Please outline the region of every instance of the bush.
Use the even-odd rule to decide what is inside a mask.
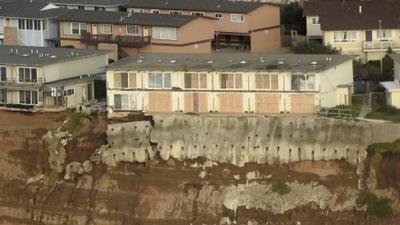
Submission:
[[[48,175],[48,181],[50,184],[54,184],[58,181],[59,181],[60,178],[59,173],[58,173],[54,170],[52,170]]]
[[[368,193],[367,196],[367,214],[372,216],[376,216],[380,218],[388,216],[392,214],[392,207],[391,207],[389,199],[384,198],[380,198],[375,195],[371,193]]]
[[[289,3],[291,4],[286,4],[281,7],[281,14],[280,12],[281,18],[281,24],[286,25],[284,26],[290,29],[293,29],[297,30],[299,34],[301,34],[305,35],[306,33],[306,20],[304,16],[303,15],[303,10],[299,3]]]
[[[280,181],[273,181],[272,184],[272,192],[277,193],[281,195],[283,195],[288,194],[291,190],[289,186],[284,182]]]
[[[378,166],[382,158],[384,153],[390,152],[394,153],[396,152],[400,152],[400,140],[397,140],[397,141],[390,143],[378,143],[370,145],[367,149],[368,153],[372,158],[372,163],[374,166]]]
[[[235,213],[234,211],[229,209],[225,207],[223,207],[222,210],[222,217],[226,217],[229,218],[230,221],[234,221],[235,219]]]
[[[333,48],[330,45],[326,46],[320,43],[314,41],[310,41],[308,42],[301,42],[296,45],[291,47],[291,52],[295,53],[296,54],[340,54],[340,53],[337,49]]]
[[[78,112],[75,112],[71,114],[64,127],[64,129],[68,131],[72,134],[74,134],[79,128],[81,124],[82,119],[86,117],[86,114]]]

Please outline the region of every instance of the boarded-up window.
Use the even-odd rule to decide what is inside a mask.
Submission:
[[[256,89],[278,89],[278,75],[272,74],[256,74],[255,77],[255,85]]]
[[[240,74],[220,74],[220,88],[225,89],[241,89],[242,87],[242,75]]]
[[[194,89],[203,88],[207,88],[207,74],[203,73],[204,74],[192,73],[186,73],[184,74],[185,88],[196,88]]]

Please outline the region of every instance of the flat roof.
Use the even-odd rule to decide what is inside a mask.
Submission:
[[[41,1],[37,1],[21,0],[14,0],[12,1],[0,1],[0,16],[20,18],[44,19],[54,18],[63,14],[67,12],[68,9],[56,7],[57,8],[51,7],[45,7],[50,5]]]
[[[139,54],[120,60],[106,67],[110,70],[127,70],[150,71],[239,71],[304,71],[313,72],[323,71],[353,59],[353,56],[337,55],[317,55],[295,54],[272,54],[240,53],[189,54]]]
[[[385,82],[380,82],[380,83],[387,91],[392,92],[396,92],[400,91],[400,84],[394,81],[387,81]]]
[[[271,5],[278,6],[278,5],[270,3],[252,2],[236,1],[220,0],[131,0],[123,6],[133,8],[163,9],[178,10],[206,11],[211,12],[217,12],[240,13],[247,13],[263,5],[267,4]]]
[[[57,20],[67,22],[75,22],[98,23],[122,24],[126,24],[152,26],[175,27],[179,27],[199,17],[181,15],[159,14],[130,13],[124,12],[111,12],[101,11],[79,10],[70,10],[69,12],[57,18]],[[211,18],[205,17],[203,17],[209,19]]]
[[[104,50],[84,49],[59,48],[43,47],[12,46],[7,46],[3,45],[0,48],[0,65],[18,65],[39,66],[53,64],[68,61],[77,60],[83,58],[91,57],[99,55],[107,54],[109,52]]]

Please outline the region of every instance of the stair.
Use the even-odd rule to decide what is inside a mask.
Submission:
[[[118,47],[118,58],[119,60],[129,56],[131,56],[126,52],[120,47]]]

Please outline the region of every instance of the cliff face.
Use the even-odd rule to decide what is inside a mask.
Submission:
[[[156,115],[152,122],[140,121],[107,125],[107,120],[101,115],[90,115],[71,116],[80,123],[74,124],[51,114],[37,115],[11,114],[31,123],[0,127],[0,225],[29,224],[74,224],[78,225],[99,224],[109,225],[138,224],[226,224],[234,221],[238,224],[306,224],[314,225],[327,224],[393,224],[400,219],[399,208],[398,171],[399,158],[397,154],[384,154],[380,161],[373,165],[366,149],[372,143],[394,140],[396,135],[384,135],[380,130],[390,128],[394,133],[399,127],[394,125],[377,125],[358,122],[304,118],[226,117],[215,117]],[[366,213],[366,204],[363,197],[368,191],[389,198],[394,214],[380,218]],[[43,123],[52,125],[42,130]]]

